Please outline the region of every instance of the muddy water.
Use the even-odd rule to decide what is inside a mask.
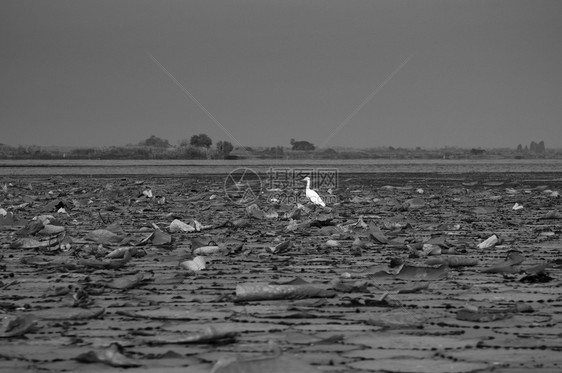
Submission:
[[[234,160],[230,161],[220,160],[193,161],[183,160],[104,161],[100,160],[20,160],[16,161],[0,160],[0,175],[130,175],[134,174],[145,175],[174,175],[205,174],[227,174],[238,168],[247,167],[261,174],[274,171],[298,169],[329,170],[336,170],[341,173],[440,173],[444,174],[459,173],[476,173],[535,172],[546,173],[562,171],[562,160],[517,160],[513,159],[499,160],[385,160],[378,159],[374,160]]]
[[[562,191],[561,173],[388,173],[375,174],[347,173],[340,177],[328,210],[271,204],[267,189],[254,201],[262,212],[249,215],[245,205],[234,203],[224,189],[223,175],[83,177],[4,176],[0,193],[0,207],[14,214],[16,221],[1,220],[0,307],[4,321],[0,330],[0,372],[43,371],[210,372],[215,362],[229,358],[262,359],[247,363],[245,371],[289,371],[298,364],[300,371],[349,372],[394,372],[561,371],[559,348],[562,342],[561,292],[562,204],[555,192]],[[257,283],[286,284],[296,282],[322,290],[322,296],[239,301],[237,290]],[[52,225],[64,228],[64,235],[20,230],[40,215],[52,215]],[[206,268],[194,273],[179,264],[194,258],[199,247],[216,245],[222,249],[206,256]],[[169,227],[174,218],[190,224],[194,218],[204,227],[198,232],[172,232]],[[441,267],[428,264],[451,257],[468,260],[472,265]],[[106,256],[118,248],[131,249],[131,260],[113,261]],[[284,190],[304,203],[303,185],[288,186]],[[34,324],[19,335],[8,334],[26,325],[26,315]],[[495,234],[495,245],[477,248]],[[156,198],[146,198],[142,193],[148,185]],[[116,236],[92,232],[110,228]],[[399,272],[400,262],[411,268]],[[63,205],[67,213],[56,211]],[[514,210],[515,202],[524,207]]]

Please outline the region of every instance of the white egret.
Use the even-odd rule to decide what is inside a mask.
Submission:
[[[139,197],[139,198],[143,196],[147,198],[152,198],[153,196],[153,194],[151,188],[147,186],[140,196]]]
[[[306,197],[312,202],[317,205],[324,207],[326,206],[322,199],[321,198],[316,191],[315,191],[310,188],[310,177],[306,177],[302,180],[307,182],[306,187]]]

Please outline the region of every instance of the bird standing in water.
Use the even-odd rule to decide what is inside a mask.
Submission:
[[[302,180],[307,182],[306,187],[306,197],[312,202],[317,205],[324,207],[326,206],[322,199],[321,198],[316,191],[312,190],[310,187],[310,177],[306,177]]]

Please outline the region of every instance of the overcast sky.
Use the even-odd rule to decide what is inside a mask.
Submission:
[[[173,143],[203,132],[213,139],[251,146],[288,146],[291,138],[326,146],[376,147],[381,146],[438,148],[446,146],[475,147],[514,147],[544,140],[547,148],[562,148],[562,0],[470,0],[402,0],[197,1],[3,0],[0,4],[0,144],[98,146],[134,144],[154,134]]]

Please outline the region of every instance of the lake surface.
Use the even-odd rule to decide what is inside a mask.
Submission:
[[[0,176],[49,175],[166,175],[177,176],[195,174],[227,174],[238,168],[249,168],[260,174],[270,171],[278,171],[299,169],[328,170],[336,170],[340,173],[442,173],[446,174],[463,173],[513,173],[522,172],[529,173],[562,172],[562,159],[534,160],[520,160],[512,159],[490,160],[404,160],[370,159],[348,160],[271,160],[253,159],[251,160],[0,160]]]

